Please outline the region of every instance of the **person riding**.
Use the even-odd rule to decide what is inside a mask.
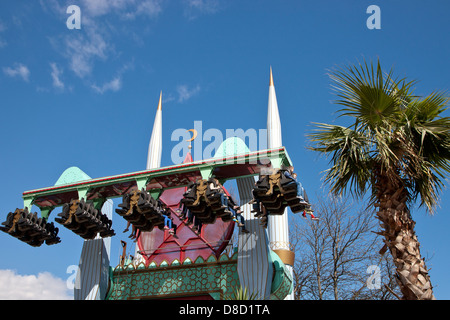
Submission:
[[[240,207],[232,196],[230,196],[232,195],[228,196],[228,200],[227,205],[228,203],[228,208],[231,212],[233,217],[233,221],[237,222],[238,226],[239,227],[240,227],[242,232],[247,233],[249,233],[245,226],[245,220],[243,216],[242,215],[242,211]]]
[[[160,202],[162,205],[163,212],[162,213],[164,217],[164,229],[167,230],[168,230],[169,234],[174,234],[174,229],[172,219],[170,216],[171,216],[171,214],[170,210],[164,203]]]

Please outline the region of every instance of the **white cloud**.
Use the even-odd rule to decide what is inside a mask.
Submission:
[[[179,85],[178,87],[177,85],[178,101],[179,102],[183,102],[189,99],[193,96],[200,92],[200,86],[198,85],[195,87],[191,89],[189,89],[187,85]]]
[[[203,14],[213,14],[219,11],[220,7],[220,5],[219,0],[186,0],[184,1],[186,6],[185,11],[185,15],[190,19],[194,19],[200,15]]]
[[[5,269],[7,270],[0,270],[0,300],[66,300],[73,299],[73,294],[68,289],[66,283],[63,279],[58,278],[47,272],[40,273],[37,275],[21,275],[16,273],[16,271]]]
[[[95,91],[101,94],[105,93],[107,91],[115,91],[113,92],[120,90],[122,86],[122,81],[120,76],[117,76],[110,81],[106,83],[105,83],[101,86],[100,87],[94,84],[92,87]]]
[[[7,42],[0,37],[0,48],[5,47],[7,44]],[[6,26],[1,22],[3,21],[0,21],[0,33],[6,30]]]
[[[154,17],[158,15],[162,10],[160,3],[160,0],[82,0],[83,4],[82,8],[86,8],[87,14],[91,16],[97,16],[109,14],[114,13],[122,17],[129,18],[133,18],[139,15],[145,15],[149,17]]]
[[[60,77],[62,73],[62,70],[57,67],[56,63],[50,63],[50,66],[52,70],[51,72],[51,76],[53,81],[53,86],[56,88],[60,89],[64,89],[64,84],[61,80]]]
[[[76,37],[67,37],[65,42],[66,48],[66,54],[69,59],[69,64],[70,68],[78,77],[83,78],[86,76],[91,74],[93,68],[94,60],[99,59],[105,60],[107,56],[106,52],[112,49],[111,48],[104,39],[102,35],[94,30],[96,29],[91,27],[89,32],[87,32],[87,37],[80,36]]]
[[[58,36],[49,36],[50,41],[55,50],[59,51],[67,60],[68,64],[68,69],[74,73],[78,78],[85,79],[91,77],[95,72],[95,67],[98,62],[107,62],[112,58],[116,58],[122,53],[116,51],[114,39],[128,32],[128,27],[122,23],[118,29],[117,20],[132,20],[139,16],[153,18],[162,12],[162,0],[80,0],[79,6],[81,10],[81,30],[77,30],[68,33],[66,32]],[[53,0],[40,0],[40,4],[44,11],[51,13],[58,17],[68,17],[66,10],[68,5],[72,3],[68,0],[63,1]],[[109,86],[105,83],[105,90],[116,90],[121,86],[120,77],[112,81]],[[98,91],[102,91],[103,86],[99,86],[95,85]],[[126,35],[133,34],[132,30]],[[100,22],[99,17],[102,18]]]
[[[28,82],[29,80],[30,71],[29,70],[25,65],[16,63],[13,67],[5,67],[3,68],[3,72],[7,75],[11,77],[19,77],[23,79],[24,81]]]
[[[150,0],[145,0],[147,1],[142,1],[138,2],[138,4],[135,10],[127,14],[127,17],[131,17],[133,18],[138,15],[145,15],[152,18],[157,16],[162,10],[160,3],[160,1]]]
[[[74,72],[79,78],[86,78],[92,74],[97,61],[107,61],[111,56],[115,57],[117,55],[113,41],[117,31],[114,23],[106,23],[100,24],[96,16],[111,15],[111,18],[117,20],[117,16],[124,19],[132,19],[139,15],[145,15],[153,18],[161,12],[160,0],[83,0],[81,7],[81,26],[82,32],[73,32],[63,37],[63,41],[59,41],[55,37],[50,40],[56,49],[64,48],[62,52],[68,60],[70,70]],[[59,4],[54,4],[54,9],[57,13],[60,9]]]
[[[114,46],[106,40],[110,34],[106,27],[102,24],[99,24],[93,16],[97,12],[101,12],[102,4],[106,6],[106,2],[97,0],[84,3],[81,7],[81,30],[71,30],[71,32],[66,32],[58,36],[50,36],[49,40],[54,49],[64,56],[68,61],[68,69],[74,72],[74,74],[80,78],[84,78],[91,75],[96,61],[100,60],[104,61],[108,59],[108,54],[114,52]],[[50,12],[59,17],[69,17],[66,12],[69,1],[65,4],[54,0],[41,1],[41,6],[45,11]]]
[[[83,11],[85,7],[86,9],[88,14],[91,14],[92,16],[96,16],[105,14],[109,12],[110,8],[117,6],[117,4],[122,3],[124,3],[124,1],[119,1],[97,0],[83,0],[83,6],[82,4]]]
[[[127,63],[126,63],[116,72],[116,76],[111,80],[110,81],[105,83],[101,86],[97,86],[96,84],[91,85],[91,89],[92,88],[97,92],[101,94],[102,94],[108,91],[112,91],[114,92],[119,91],[122,87],[122,75],[129,70],[134,68],[134,62],[132,61]]]

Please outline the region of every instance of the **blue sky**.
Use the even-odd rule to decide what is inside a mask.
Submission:
[[[327,161],[306,150],[307,141],[305,134],[311,130],[311,122],[334,122],[336,109],[326,69],[360,60],[379,58],[385,70],[393,67],[397,75],[419,80],[416,93],[425,94],[450,88],[449,2],[444,0],[424,1],[396,1],[366,0],[316,1],[125,0],[15,1],[9,0],[0,2],[0,151],[0,218],[22,205],[22,191],[53,185],[66,168],[76,165],[93,178],[137,171],[145,169],[148,145],[160,91],[163,91],[163,148],[162,165],[171,165],[171,150],[178,142],[170,140],[172,132],[179,128],[192,128],[195,121],[202,121],[203,129],[216,128],[225,133],[226,129],[249,128],[262,129],[266,127],[269,69],[272,65],[283,132],[283,142],[311,198],[322,188],[322,171],[327,168]],[[35,280],[53,278],[65,281],[69,276],[67,267],[78,264],[82,241],[75,235],[60,227],[61,244],[33,248],[5,234],[0,235],[0,275],[11,276],[4,270],[14,270],[16,278],[24,282],[24,275],[36,275]],[[437,299],[450,299],[449,254],[449,190],[444,190],[439,207],[432,218],[422,210],[413,210],[422,255],[429,258],[430,275]],[[381,10],[381,29],[368,30],[366,8],[377,4]],[[78,5],[81,10],[81,29],[67,29],[68,5]],[[118,261],[120,239],[126,239],[121,220],[116,214],[114,221],[117,235],[112,250],[112,265]]]

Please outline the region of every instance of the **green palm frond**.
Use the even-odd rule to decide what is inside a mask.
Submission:
[[[417,148],[417,166],[416,171],[409,176],[413,183],[412,193],[416,196],[420,195],[421,201],[421,205],[426,205],[431,213],[436,204],[439,191],[444,187],[444,180],[450,170],[450,118],[440,116],[446,110],[449,99],[444,93],[435,92],[430,95],[422,99],[415,99],[410,103],[408,108],[405,113],[404,129],[408,131],[411,142]]]
[[[373,63],[367,64],[366,62],[357,66],[349,66],[337,69],[329,73],[332,82],[332,87],[335,91],[338,99],[334,102],[345,107],[338,111],[341,116],[351,116],[362,122],[366,126],[374,127],[382,125],[386,118],[390,118],[398,114],[405,106],[412,95],[411,91],[414,81],[407,82],[405,79],[394,79],[392,70],[387,74],[383,72],[379,61],[378,60],[376,68]]]
[[[355,193],[360,196],[365,193],[370,176],[368,173],[367,168],[372,160],[370,154],[371,143],[367,136],[360,132],[347,127],[317,123],[317,129],[309,136],[312,142],[316,143],[316,147],[310,147],[311,150],[318,151],[324,153],[332,153],[330,162],[332,167],[326,171],[325,181],[331,184],[333,192],[337,194],[344,190],[348,189],[351,193]]]
[[[383,73],[379,60],[376,65],[366,62],[332,71],[329,75],[332,81],[332,86],[337,96],[335,103],[344,107],[338,110],[339,117],[348,116],[355,120],[349,127],[319,123],[315,123],[315,128],[308,136],[313,145],[308,148],[329,156],[330,168],[326,171],[325,180],[331,187],[331,191],[336,194],[348,192],[361,197],[371,186],[373,199],[375,190],[372,185],[375,168],[389,179],[400,181],[408,188],[411,202],[420,197],[421,205],[425,205],[430,212],[436,204],[439,191],[443,188],[445,179],[450,171],[450,118],[442,115],[447,109],[449,99],[444,92],[435,92],[425,97],[418,97],[413,94],[414,81],[394,78],[392,69],[387,73]]]

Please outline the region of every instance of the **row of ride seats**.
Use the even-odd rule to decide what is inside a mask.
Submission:
[[[38,218],[36,213],[29,213],[28,208],[22,209],[17,208],[14,212],[10,212],[7,216],[6,221],[1,224],[5,227],[0,227],[1,230],[7,233],[32,246],[37,247],[41,246],[44,242],[48,245],[56,244],[60,242],[60,238],[57,236],[59,229],[54,226],[53,222],[47,223],[45,218]]]
[[[211,224],[215,222],[216,218],[221,218],[224,222],[231,221],[233,217],[230,211],[226,208],[222,207],[221,198],[221,194],[226,193],[216,179],[212,178],[208,179],[200,179],[195,182],[189,183],[181,201],[192,213],[192,214],[204,224]],[[215,187],[219,187],[219,189],[211,189],[210,186],[211,182]],[[230,197],[228,201],[232,201]]]
[[[137,190],[122,196],[122,202],[115,211],[126,220],[142,231],[151,231],[154,227],[158,227],[162,231],[164,227],[164,216],[165,210],[162,206],[161,203],[154,199],[148,192],[143,189],[142,191]]]
[[[69,203],[64,204],[62,212],[58,214],[58,217],[54,220],[71,230],[85,239],[94,239],[99,232],[101,237],[109,237],[115,235],[114,230],[111,229],[112,221],[104,214],[99,210],[95,209],[93,204],[85,202],[83,198],[80,200],[73,200]]]
[[[283,173],[287,170],[279,169],[270,175],[261,175],[260,178],[256,183],[253,192],[256,199],[261,201],[261,202],[269,213],[275,215],[282,215],[286,207],[289,206],[294,214],[309,208],[307,204],[305,204],[304,200],[297,195],[297,185],[295,180],[288,177]]]

